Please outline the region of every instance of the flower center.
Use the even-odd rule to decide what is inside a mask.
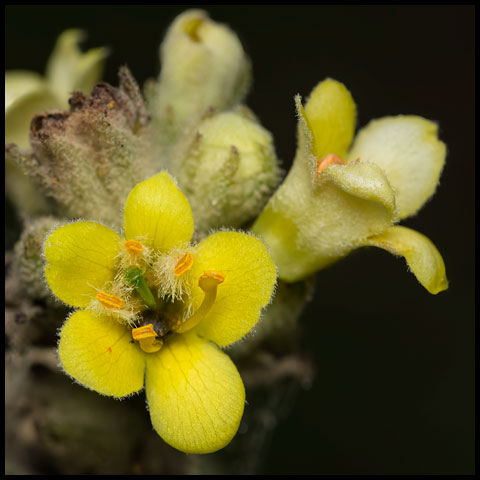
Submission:
[[[346,162],[339,156],[335,154],[331,153],[322,158],[317,160],[317,167],[316,174],[318,175],[324,170],[328,167],[334,164],[346,164]]]
[[[153,353],[161,349],[163,345],[163,338],[167,336],[170,332],[183,333],[195,327],[207,314],[211,309],[216,299],[218,285],[224,282],[225,277],[223,273],[219,271],[205,271],[199,278],[199,286],[203,291],[205,295],[201,304],[194,314],[183,322],[177,312],[175,303],[171,303],[164,305],[163,311],[157,310],[153,311],[151,310],[144,312],[144,322],[143,326],[132,329],[132,337],[134,341],[138,341],[141,349],[147,353]]]
[[[172,296],[163,296],[155,289],[154,291],[158,298],[152,292],[144,275],[146,270],[138,265],[134,265],[123,270],[122,279],[123,284],[130,286],[143,303],[143,309],[140,305],[135,315],[139,314],[134,321],[128,323],[139,325],[131,330],[133,341],[138,341],[140,348],[147,353],[153,353],[159,351],[162,347],[166,336],[172,332],[181,333],[187,332],[199,324],[205,317],[214,305],[217,295],[217,287],[226,280],[223,272],[215,270],[207,270],[198,278],[198,286],[204,293],[204,297],[199,307],[189,316],[190,303]],[[121,310],[124,306],[129,307],[133,300],[127,292],[126,303],[121,297],[101,291],[96,294],[96,299],[104,306],[110,309]],[[170,264],[176,277],[180,277],[184,273],[192,268],[194,257],[187,251],[174,265]],[[140,252],[143,248],[139,242],[132,240],[124,243],[127,251]],[[152,276],[148,273],[147,280]]]

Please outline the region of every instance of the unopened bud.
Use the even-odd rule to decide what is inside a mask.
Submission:
[[[49,216],[47,217],[38,217],[37,219],[27,222],[21,237],[15,246],[15,259],[14,264],[15,272],[20,278],[21,282],[25,288],[27,294],[34,298],[41,299],[51,298],[51,291],[47,285],[44,277],[45,261],[43,254],[43,248],[46,236],[49,232],[59,224],[59,219]]]
[[[158,84],[153,87],[149,102],[151,110],[154,136],[165,153],[179,138],[196,125],[208,109],[226,110],[241,102],[248,88],[250,80],[250,63],[236,34],[226,26],[212,21],[205,12],[198,10],[189,10],[178,16],[169,29],[161,46],[161,72]]]
[[[267,201],[268,197],[279,181],[280,173],[271,134],[250,116],[245,115],[243,111],[221,113],[205,120],[198,127],[197,136],[188,153],[178,176],[182,189],[190,200],[197,230],[204,233],[209,229],[223,226],[240,227],[259,213]]]
[[[6,195],[16,208],[18,213],[21,218],[26,219],[41,215],[47,215],[52,208],[51,204],[32,182],[30,178],[24,173],[20,165],[29,164],[32,160],[32,152],[20,149],[16,144],[7,144],[5,148],[5,189]]]

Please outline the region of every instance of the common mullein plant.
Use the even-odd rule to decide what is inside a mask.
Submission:
[[[446,147],[439,139],[436,123],[417,116],[395,116],[373,120],[355,135],[356,105],[347,87],[335,79],[321,79],[305,100],[295,97],[298,120],[298,146],[292,168],[283,179],[272,137],[244,102],[251,82],[251,65],[236,34],[198,10],[188,10],[175,19],[160,48],[162,69],[158,78],[146,83],[143,94],[129,69],[121,67],[118,88],[99,81],[107,52],[102,47],[83,54],[77,46],[82,33],[70,30],[61,35],[49,61],[45,78],[29,72],[6,72],[6,145],[7,183],[16,187],[7,191],[24,220],[24,231],[15,248],[15,266],[27,293],[55,308],[52,298],[72,308],[58,334],[58,365],[77,383],[100,394],[120,399],[144,390],[152,426],[165,442],[182,452],[201,454],[218,451],[231,442],[239,428],[248,394],[229,352],[251,355],[260,339],[273,337],[295,322],[310,296],[313,275],[360,247],[375,246],[404,257],[412,273],[429,293],[436,294],[448,288],[444,262],[435,245],[422,234],[397,223],[416,213],[435,192],[445,161]]]

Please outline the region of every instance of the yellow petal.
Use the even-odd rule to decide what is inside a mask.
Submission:
[[[272,295],[276,280],[276,272],[274,263],[267,249],[261,240],[249,234],[237,232],[218,232],[211,235],[199,243],[192,270],[192,275],[196,280],[192,294],[193,306],[198,309],[205,295],[198,285],[198,278],[206,271],[214,271],[221,272],[224,277],[224,281],[218,285],[215,302],[206,316],[195,329],[199,334],[213,341],[220,346],[226,346],[240,339],[247,334],[258,321],[261,309],[269,303]]]
[[[348,155],[348,162],[358,158],[362,161],[373,162],[382,168],[394,189],[399,219],[415,214],[434,193],[445,162],[446,150],[445,144],[438,139],[438,128],[436,124],[421,117],[415,116],[399,116],[383,118],[373,121],[360,131]]]
[[[209,453],[214,452],[226,446],[237,432],[244,411],[245,393],[243,383],[235,366],[228,356],[212,343],[198,337],[193,333],[181,334],[173,334],[158,353],[146,355],[146,374],[145,387],[152,424],[157,433],[171,446],[186,453]]]
[[[5,72],[5,110],[18,98],[23,96],[40,87],[44,87],[45,81],[42,76],[35,72],[19,70],[11,70]]]
[[[308,124],[311,129],[313,136],[313,154],[317,157],[323,157],[328,154],[333,153],[338,155],[344,157],[353,137],[354,133],[356,117],[356,107],[353,99],[350,93],[343,84],[332,79],[328,78],[317,85],[310,95],[304,111]]]
[[[62,103],[63,108],[68,108],[68,99],[72,92],[76,90],[80,90],[84,93],[89,94],[94,85],[100,80],[102,74],[104,62],[109,50],[103,48],[94,48],[83,54],[77,45],[84,39],[85,35],[81,30],[70,29],[63,32],[59,37],[52,53],[48,61],[46,75],[53,91],[57,94]]]
[[[33,72],[23,71],[10,71],[5,73],[5,143],[15,143],[22,148],[26,149],[30,148],[29,141],[29,134],[31,121],[35,115],[45,110],[59,107],[59,102],[55,97],[42,77]]]
[[[162,251],[167,251],[184,243],[190,241],[194,229],[192,213],[187,198],[177,187],[171,176],[167,172],[162,172],[139,184],[130,192],[125,205],[124,216],[124,226],[125,234],[127,241],[141,236],[145,238],[144,244]]]
[[[299,150],[293,167],[288,177],[272,198],[252,228],[253,232],[262,237],[270,248],[280,278],[288,282],[298,281],[342,258],[354,249],[362,245],[365,239],[390,227],[394,219],[395,211],[394,195],[387,179],[379,167],[373,164],[363,163],[343,165],[335,164],[328,167],[320,173],[316,184],[312,184],[311,175],[298,155],[303,155],[304,150]]]
[[[131,343],[132,338],[129,329],[112,318],[105,316],[95,316],[88,311],[80,310],[69,317],[62,328],[58,348],[60,360],[65,371],[77,381],[84,386],[102,394],[117,397],[123,397],[138,391],[142,389],[144,382],[145,359],[137,344]]]
[[[412,272],[420,283],[432,294],[436,294],[448,288],[448,284],[444,262],[442,257],[435,245],[425,236],[414,230],[401,226],[395,226],[381,234],[369,238],[365,245],[375,246],[386,250],[395,255],[404,256]]]
[[[59,299],[68,304],[77,307],[86,307],[95,296],[98,289],[102,289],[104,285],[115,277],[116,271],[116,256],[119,252],[121,247],[121,239],[114,231],[98,223],[92,222],[78,222],[59,227],[48,236],[45,246],[45,256],[48,263],[45,269],[47,282],[53,292]]]

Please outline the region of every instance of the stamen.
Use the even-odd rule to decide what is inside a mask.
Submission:
[[[328,154],[328,155],[322,158],[317,160],[317,169],[316,171],[317,175],[321,173],[324,169],[334,164],[346,164],[346,162],[339,156],[335,154]]]
[[[175,267],[174,272],[177,277],[181,276],[182,274],[191,269],[192,265],[193,265],[194,259],[193,255],[188,252],[186,252],[184,256],[179,259]]]
[[[153,327],[152,323],[146,325],[132,329],[132,338],[137,341],[143,339],[152,337],[156,337],[158,336]]]
[[[132,254],[136,254],[142,251],[143,251],[143,245],[139,242],[135,240],[129,240],[124,243],[125,247],[128,252]]]
[[[225,276],[222,271],[206,271],[200,276],[198,286],[204,291],[205,295],[201,305],[190,318],[189,318],[182,323],[178,322],[172,329],[179,333],[183,333],[195,327],[200,321],[204,319],[207,314],[211,309],[216,299],[218,285],[224,282]]]
[[[153,324],[149,324],[144,326],[132,329],[132,338],[139,342],[140,347],[144,352],[149,353],[153,353],[161,349],[163,345],[163,340],[158,337],[153,327]]]
[[[151,309],[155,309],[157,305],[156,304],[155,299],[147,284],[143,275],[143,270],[139,267],[129,267],[125,272],[125,279],[127,283],[135,287],[136,291],[140,296],[146,305]]]
[[[123,305],[123,300],[120,298],[114,295],[109,294],[105,292],[99,291],[96,296],[96,299],[105,306],[112,309],[121,309]]]

